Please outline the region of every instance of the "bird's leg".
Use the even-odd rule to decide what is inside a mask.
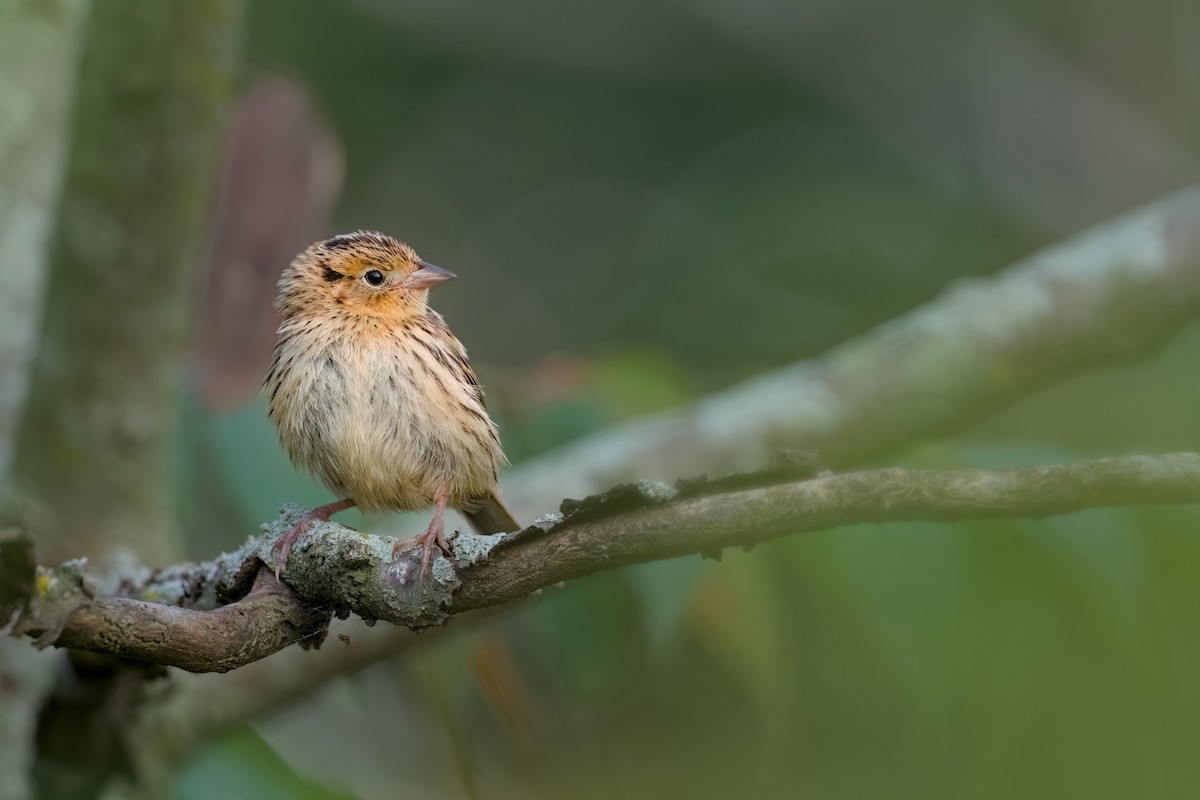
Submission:
[[[333,514],[354,507],[357,503],[352,499],[346,498],[320,506],[309,511],[299,518],[275,543],[272,549],[278,558],[275,574],[277,579],[285,566],[288,556],[296,542],[303,533],[316,522],[328,522]]]
[[[453,554],[444,533],[444,513],[449,499],[447,493],[440,490],[435,496],[435,513],[425,532],[415,537],[397,542],[393,549],[393,558],[406,549],[420,545],[422,549],[421,566],[421,573],[424,577],[429,574],[433,558],[433,549],[437,546],[448,558]]]

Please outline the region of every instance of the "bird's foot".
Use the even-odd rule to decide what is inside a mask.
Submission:
[[[275,543],[272,548],[272,552],[276,555],[277,559],[274,576],[278,579],[285,566],[289,555],[294,545],[300,537],[317,520],[310,511],[288,528],[285,532]]]
[[[445,535],[444,524],[440,517],[435,517],[431,522],[425,532],[409,539],[397,541],[393,549],[393,560],[404,550],[421,547],[421,577],[426,577],[430,574],[433,561],[433,553],[435,548],[439,549],[447,558],[452,557],[452,551]]]
[[[307,512],[288,528],[272,547],[272,552],[278,557],[274,575],[278,578],[285,567],[289,554],[300,537],[314,524],[318,522],[328,522],[333,514],[346,509],[354,505],[352,500],[346,499],[320,506]]]

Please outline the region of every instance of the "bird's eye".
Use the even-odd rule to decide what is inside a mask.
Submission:
[[[382,272],[378,270],[373,269],[366,272],[363,277],[367,283],[373,286],[378,286],[382,284],[385,278]]]

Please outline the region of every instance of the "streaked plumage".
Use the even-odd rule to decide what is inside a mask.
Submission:
[[[323,507],[299,523],[283,545],[281,562],[304,526],[357,503],[367,513],[437,507],[431,528],[418,539],[427,569],[433,544],[445,545],[441,532],[441,509],[446,505],[462,509],[475,527],[519,528],[496,498],[497,476],[505,461],[495,425],[486,412],[483,395],[463,348],[440,315],[427,305],[428,288],[455,276],[420,260],[408,245],[384,234],[359,231],[314,244],[296,258],[281,276],[276,306],[282,317],[274,358],[264,384],[269,414],[291,459],[348,502]]]

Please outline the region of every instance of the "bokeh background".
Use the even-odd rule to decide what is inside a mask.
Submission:
[[[1200,178],[1200,6],[1191,0],[933,0],[438,2],[252,0],[245,21],[246,65],[213,210],[180,450],[180,511],[194,558],[237,544],[283,502],[326,503],[327,493],[289,467],[255,393],[272,339],[272,281],[293,253],[315,238],[364,227],[393,233],[461,277],[433,299],[470,350],[514,463],[626,420],[675,406],[828,348],[933,298],[957,280],[993,273],[1023,256]],[[191,759],[172,785],[172,798],[609,797],[1180,797],[1200,782],[1200,651],[1195,508],[1095,511],[1060,519],[854,528],[792,538],[712,562],[690,557],[581,579],[480,625],[463,624],[361,674],[331,681],[293,708],[235,731]],[[1051,463],[1089,455],[1200,449],[1200,332],[1191,329],[1151,356],[1062,382],[968,431],[891,455],[888,464],[941,466]],[[346,522],[384,533],[410,523],[345,515]]]

